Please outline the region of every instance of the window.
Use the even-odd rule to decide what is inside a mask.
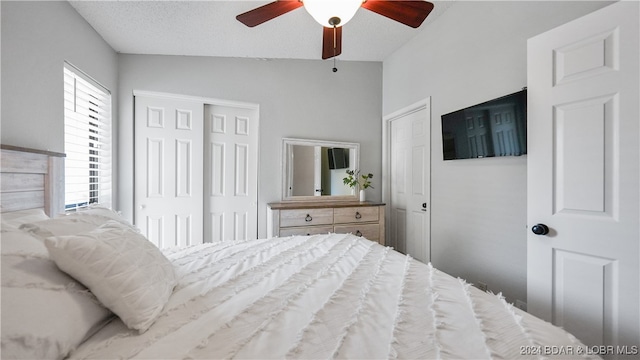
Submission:
[[[65,62],[64,71],[64,107],[65,129],[65,210],[72,211],[96,203],[111,207],[111,95],[108,90],[76,68]]]

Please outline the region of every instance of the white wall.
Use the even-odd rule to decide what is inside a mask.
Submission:
[[[2,61],[1,65],[2,77],[2,125],[1,143],[64,153],[63,66],[65,60],[87,73],[110,90],[113,98],[112,107],[117,110],[117,54],[70,5],[67,1],[1,1],[2,13],[1,31]],[[117,112],[114,111],[114,123],[117,128]]]
[[[526,156],[522,157],[443,161],[440,118],[443,114],[517,91],[526,85],[526,39],[602,7],[607,3],[590,1],[550,2],[480,2],[455,2],[441,17],[383,62],[383,114],[388,114],[430,96],[432,103],[432,139],[431,260],[434,265],[444,271],[472,282],[485,282],[493,292],[503,292],[510,301],[526,298]]]
[[[381,142],[382,64],[378,62],[338,62],[339,71],[335,74],[331,70],[334,64],[330,61],[312,60],[264,60],[231,58],[131,55],[119,55],[120,85],[120,147],[119,208],[127,218],[133,219],[133,90],[144,90],[196,96],[260,104],[260,119],[259,206],[259,236],[266,236],[266,204],[281,200],[281,141],[283,137],[289,137],[354,142],[361,143],[360,167],[379,176],[373,179],[380,182],[381,166]],[[373,190],[369,195],[371,200],[380,200],[380,190]]]
[[[118,79],[117,54],[70,5],[67,1],[45,1],[41,2],[27,1],[0,1],[1,13],[1,70],[2,76],[0,134],[0,143],[64,153],[63,65],[66,60],[88,74],[111,91],[112,99],[113,129],[117,133],[118,125],[118,107],[117,84]],[[118,154],[116,137],[113,142],[114,157]],[[117,177],[117,166],[113,170],[114,179]],[[114,193],[118,190],[114,180]]]

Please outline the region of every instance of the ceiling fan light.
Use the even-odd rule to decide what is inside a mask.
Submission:
[[[304,0],[303,4],[308,13],[320,24],[325,27],[333,27],[334,23],[330,19],[337,17],[341,21],[335,26],[342,26],[351,20],[362,3],[362,0]]]

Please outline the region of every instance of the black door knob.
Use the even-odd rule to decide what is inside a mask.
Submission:
[[[531,229],[534,234],[539,235],[545,235],[549,233],[549,227],[544,224],[535,224]]]

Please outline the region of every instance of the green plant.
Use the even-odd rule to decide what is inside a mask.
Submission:
[[[343,183],[348,186],[352,188],[356,188],[357,187],[361,189],[366,189],[370,187],[373,188],[370,179],[373,178],[373,174],[369,173],[365,175],[360,175],[360,171],[357,169],[353,170],[346,170],[347,176],[343,179]]]

